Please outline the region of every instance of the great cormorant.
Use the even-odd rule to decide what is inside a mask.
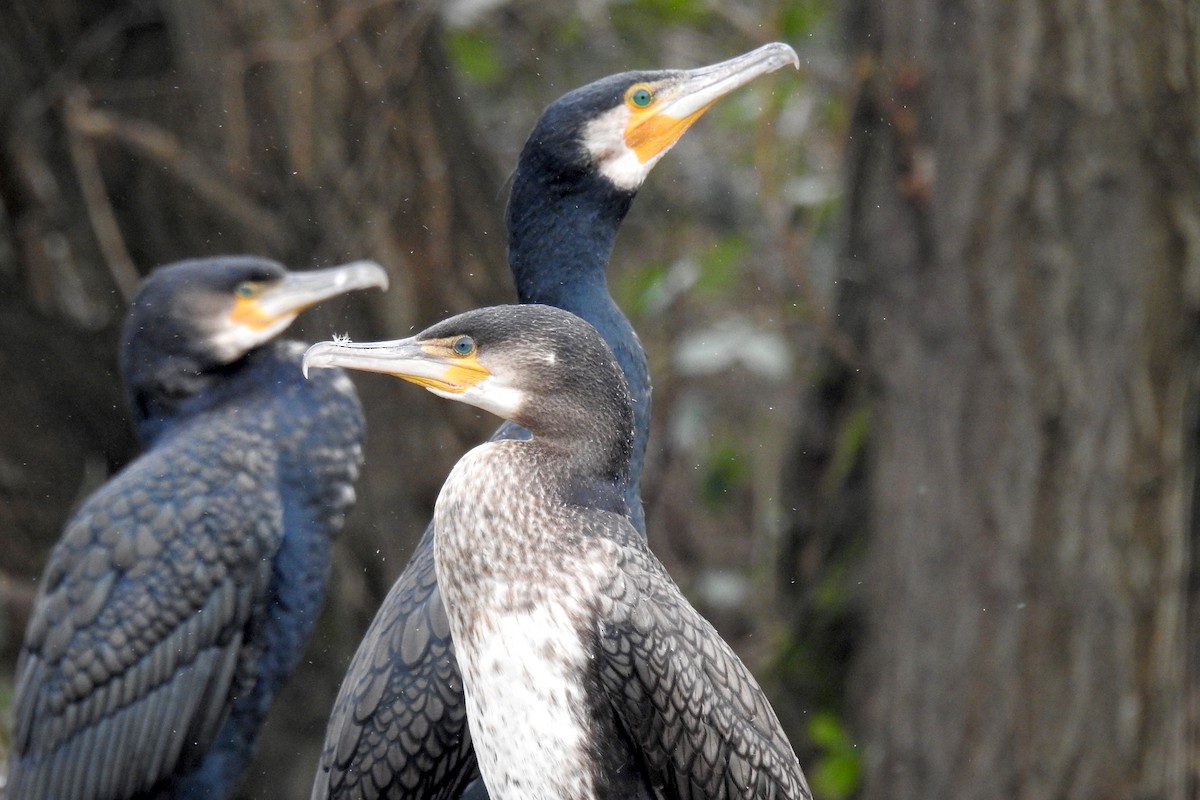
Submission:
[[[515,173],[508,207],[509,259],[520,303],[547,303],[574,312],[595,326],[612,348],[630,386],[634,402],[634,437],[631,470],[620,490],[636,529],[645,527],[638,485],[649,429],[650,385],[645,355],[630,324],[607,291],[606,270],[615,235],[637,191],[653,166],[715,101],[758,76],[799,61],[793,49],[775,42],[728,61],[693,70],[627,72],[601,79],[562,96],[545,110],[526,141]],[[453,643],[435,578],[431,526],[372,622],[346,674],[330,719],[311,800],[452,799],[460,797],[475,773]],[[526,434],[509,422],[493,438],[519,437]]]
[[[533,438],[490,441],[467,453],[452,470],[438,497],[435,513],[436,570],[464,683],[470,731],[483,780],[494,800],[588,800],[592,798],[721,798],[812,800],[800,766],[769,703],[743,663],[683,596],[627,517],[623,493],[631,467],[634,425],[632,402],[622,373],[605,341],[580,318],[551,306],[521,304],[466,312],[408,339],[371,344],[317,343],[305,355],[305,368],[338,366],[390,374],[424,386],[435,394],[482,408],[525,427]]]
[[[146,278],[126,317],[121,355],[122,374],[144,452],[87,499],[72,517],[49,559],[18,663],[8,798],[25,800],[125,800],[129,798],[227,799],[247,762],[268,705],[301,654],[321,604],[331,543],[351,505],[362,452],[363,418],[355,390],[341,371],[307,382],[300,371],[303,344],[275,339],[308,305],[355,289],[387,286],[386,272],[372,261],[309,272],[289,272],[276,262],[249,256],[189,260],[157,269]]]

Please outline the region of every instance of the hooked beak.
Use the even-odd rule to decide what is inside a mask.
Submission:
[[[401,378],[439,393],[454,395],[464,393],[490,376],[490,371],[480,363],[474,355],[461,356],[453,352],[448,340],[417,341],[416,336],[404,339],[371,343],[356,343],[329,341],[319,342],[311,346],[304,355],[302,365],[306,377],[309,368],[331,368],[335,367],[386,374]]]
[[[255,315],[268,323],[285,318],[293,318],[302,311],[324,300],[356,290],[374,287],[386,290],[388,286],[388,276],[384,268],[374,261],[362,260],[330,268],[310,271],[289,272],[283,280],[265,288],[255,300]]]
[[[762,46],[748,53],[713,65],[680,72],[655,86],[655,103],[643,111],[633,113],[625,131],[625,141],[637,154],[639,161],[644,163],[665,153],[708,108],[721,98],[758,77],[790,64],[799,69],[799,59],[793,48],[783,43],[777,42]]]

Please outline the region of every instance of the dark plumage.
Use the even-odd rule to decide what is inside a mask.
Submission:
[[[608,293],[605,273],[615,234],[647,173],[712,102],[755,77],[798,60],[790,47],[773,43],[733,60],[695,70],[621,73],[567,93],[545,110],[526,142],[515,173],[508,207],[509,259],[520,303],[545,303],[571,311],[593,324],[612,348],[631,390],[634,406],[634,434],[629,472],[606,498],[613,510],[624,510],[639,531],[645,526],[638,486],[649,428],[650,384],[645,355],[630,324]],[[379,798],[458,798],[477,773],[467,728],[460,678],[434,568],[432,531],[429,527],[407,567],[388,594],[349,667],[332,714],[312,794],[312,800],[375,800]],[[525,437],[519,426],[507,422],[493,438]]]
[[[439,395],[488,410],[525,427],[533,438],[485,442],[462,458],[445,481],[435,511],[436,568],[465,685],[470,729],[483,779],[492,798],[530,800],[610,798],[811,798],[798,761],[763,693],[740,660],[684,598],[625,514],[612,511],[610,497],[624,487],[630,467],[634,426],[632,403],[620,368],[602,338],[578,317],[546,305],[496,307],[459,315],[408,339],[379,344],[316,344],[306,353],[305,367],[334,366],[384,372],[416,382]]]
[[[81,505],[50,556],[17,669],[13,747],[7,796],[24,800],[123,800],[127,798],[227,798],[246,765],[265,712],[301,652],[321,604],[331,542],[351,504],[361,459],[362,413],[350,380],[337,371],[306,382],[300,370],[301,344],[273,340],[302,309],[320,300],[365,286],[386,286],[386,274],[369,261],[316,272],[291,273],[275,262],[247,256],[181,262],[156,270],[146,279],[127,316],[120,363],[143,452]]]

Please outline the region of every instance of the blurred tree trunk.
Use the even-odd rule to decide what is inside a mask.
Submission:
[[[1195,798],[1200,760],[1195,537],[1196,370],[1200,351],[1200,106],[1197,79],[1200,20],[1195,4],[1018,0],[1012,3],[855,0],[848,17],[862,79],[851,139],[845,275],[865,287],[847,316],[861,321],[874,395],[869,506],[871,537],[864,586],[866,623],[851,704],[865,751],[866,798]]]
[[[73,0],[13,0],[0,27],[0,338],[0,382],[8,399],[0,416],[0,526],[8,543],[0,575],[0,656],[9,674],[40,566],[74,505],[135,453],[114,368],[120,320],[139,275],[165,261],[214,253],[254,252],[302,268],[373,256],[392,271],[392,290],[333,302],[302,317],[291,335],[309,340],[349,331],[358,339],[393,337],[460,309],[508,298],[498,175],[453,87],[433,6],[420,1],[168,0],[79,4]],[[405,472],[368,468],[358,486],[359,501],[335,553],[334,588],[310,654],[273,711],[245,795],[266,797],[307,797],[325,721],[342,673],[381,595],[399,572],[424,526],[442,478],[466,443],[480,438],[491,422],[382,379],[356,379],[368,414],[367,462],[398,464]],[[454,416],[453,426],[432,420]]]

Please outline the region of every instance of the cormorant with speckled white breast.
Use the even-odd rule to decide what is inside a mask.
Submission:
[[[303,344],[274,340],[302,310],[316,302],[364,287],[387,287],[386,272],[370,261],[323,270],[291,273],[274,261],[249,257],[223,257],[182,262],[159,268],[146,278],[126,317],[121,358],[123,376],[143,453],[88,498],[73,516],[46,567],[17,668],[8,796],[16,800],[119,800],[159,798],[222,800],[232,795],[272,698],[300,657],[321,603],[332,541],[354,499],[353,485],[361,463],[363,418],[355,390],[340,370],[307,382],[300,371]]]
[[[564,95],[545,110],[527,139],[515,173],[507,213],[510,264],[520,302],[549,304],[572,311],[596,327],[615,353],[634,399],[634,435],[631,468],[620,489],[635,528],[645,528],[638,485],[649,430],[650,384],[645,355],[632,327],[607,291],[606,270],[616,233],[639,187],[655,164],[715,101],[756,77],[799,61],[791,47],[776,42],[722,63],[697,69],[629,72],[604,78]],[[330,719],[311,800],[456,799],[474,778],[475,770],[452,641],[434,571],[432,530],[428,528],[410,562],[385,599],[347,671]],[[508,423],[493,438],[525,436],[518,426]]]
[[[739,798],[805,800],[811,797],[798,761],[763,693],[741,661],[682,595],[628,518],[624,492],[630,469],[634,412],[626,381],[609,348],[592,327],[568,312],[548,306],[522,305],[477,310],[446,320],[409,339],[378,343],[317,343],[305,355],[305,368],[340,367],[386,373],[417,383],[440,396],[477,406],[525,427],[532,438],[489,441],[463,456],[446,480],[435,508],[435,563],[464,684],[470,730],[483,781],[494,800],[588,800],[592,798]]]

